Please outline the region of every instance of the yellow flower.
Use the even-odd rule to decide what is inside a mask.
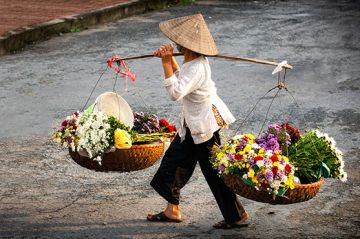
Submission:
[[[223,152],[219,152],[217,155],[217,158],[220,159],[223,157]]]
[[[262,154],[264,153],[265,149],[264,148],[260,148],[259,153],[259,155],[264,156]]]
[[[115,148],[119,149],[123,149],[130,148],[132,145],[131,137],[127,131],[117,128],[114,133],[115,144]]]
[[[292,175],[289,175],[287,181],[284,183],[289,186],[291,187],[289,188],[294,187],[293,182],[294,179]]]
[[[278,150],[274,150],[274,154],[277,155],[279,155],[279,151]]]
[[[293,188],[294,190],[294,185],[292,183],[290,186],[291,191]]]
[[[225,165],[223,166],[227,167],[229,166],[229,162],[227,158],[225,157],[221,158],[219,161],[219,165]]]
[[[246,168],[249,168],[250,166],[250,164],[248,163],[246,163]]]
[[[254,139],[255,137],[251,134],[244,134],[244,136],[245,136],[249,139],[250,143],[254,143]]]
[[[251,146],[248,144],[247,144],[244,149],[245,154],[246,153],[249,153],[251,149]]]
[[[258,181],[256,177],[253,177],[252,180],[256,185],[258,182]]]
[[[288,158],[289,157],[283,156],[282,156],[287,163],[289,161]]]
[[[279,166],[279,163],[277,161],[273,163],[273,166]]]
[[[248,177],[253,178],[255,174],[254,170],[252,169],[250,169],[248,173]]]

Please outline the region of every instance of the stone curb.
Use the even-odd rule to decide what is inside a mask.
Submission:
[[[0,56],[14,52],[23,48],[27,45],[37,41],[42,41],[60,33],[68,32],[72,29],[76,28],[83,29],[89,26],[113,21],[133,15],[144,13],[148,11],[162,9],[166,7],[170,4],[175,4],[177,0],[131,0],[125,3],[121,3],[106,7],[74,15],[52,20],[50,21],[20,28],[13,31],[9,31],[4,35],[0,37]]]

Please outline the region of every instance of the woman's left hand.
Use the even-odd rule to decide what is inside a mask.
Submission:
[[[171,42],[169,45],[164,44],[154,52],[154,55],[161,58],[163,62],[171,62],[171,61],[173,54],[174,46]]]

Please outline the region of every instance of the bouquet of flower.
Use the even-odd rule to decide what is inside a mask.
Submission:
[[[56,142],[65,147],[70,148],[74,151],[75,151],[75,149],[78,144],[79,138],[77,134],[78,120],[82,115],[80,112],[76,111],[71,116],[67,116],[66,118],[61,124],[60,128],[55,131],[52,136],[55,142]]]
[[[291,143],[291,138],[285,126],[281,124],[271,124],[270,126],[269,124],[267,131],[261,135],[261,137],[256,139],[256,143],[257,143],[266,150],[271,150],[275,151],[275,150],[279,151],[280,155],[282,153],[287,153],[288,147]]]
[[[347,179],[347,174],[344,170],[344,162],[342,158],[342,153],[336,146],[335,140],[327,135],[317,130],[310,130],[301,137],[299,139],[296,143],[290,146],[289,151],[289,157],[291,161],[297,168],[297,174],[302,182],[310,183],[318,180],[319,176],[329,177],[346,181]]]
[[[79,138],[78,148],[84,150],[88,153],[89,157],[101,163],[101,155],[106,151],[104,150],[110,149],[111,145],[109,141],[114,137],[110,132],[111,127],[108,122],[108,118],[103,112],[95,111],[90,114],[86,114],[81,117],[79,121],[79,125],[77,131],[77,135]]]
[[[141,133],[149,134],[159,132],[160,128],[159,121],[158,117],[156,115],[142,112],[134,112],[134,126],[133,128],[136,132]]]
[[[219,146],[213,146],[211,161],[214,168],[218,170],[219,175],[225,175],[230,174],[239,175],[245,183],[256,188],[257,189],[266,191],[275,195],[282,196],[289,188],[294,189],[293,181],[294,177],[295,167],[289,163],[288,158],[280,154],[278,150],[266,149],[255,142],[254,136],[250,134],[246,134],[242,135],[238,135],[231,139],[229,143]]]
[[[165,138],[171,138],[175,135],[176,131],[176,127],[170,124],[167,120],[163,119],[159,119],[155,114],[151,114],[143,112],[134,112],[134,126],[133,128],[136,133],[133,138],[134,142],[137,143],[151,142],[161,140]]]
[[[341,151],[337,149],[335,141],[326,134],[321,133],[317,130],[312,130],[301,136],[299,130],[293,127],[288,123],[281,124],[271,124],[267,129],[259,138],[254,138],[252,134],[237,135],[230,139],[227,143],[213,148],[211,160],[213,167],[217,170],[219,175],[226,175],[230,174],[240,176],[245,183],[259,190],[265,190],[272,194],[282,196],[288,188],[292,189],[296,183],[312,183],[318,181],[321,176],[334,178],[346,181],[347,175],[344,169],[344,164]]]
[[[101,164],[102,156],[105,153],[117,149],[122,149],[131,148],[133,143],[147,143],[161,140],[164,138],[172,138],[176,132],[176,127],[170,124],[164,119],[159,120],[157,115],[140,112],[135,112],[135,117],[133,130],[126,126],[113,116],[108,116],[102,112],[90,110],[85,113],[75,112],[72,116],[68,116],[62,123],[60,128],[56,130],[53,135],[54,141],[73,150],[71,151],[85,151],[87,155],[97,161]]]

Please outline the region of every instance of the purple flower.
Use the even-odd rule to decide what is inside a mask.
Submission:
[[[218,171],[222,171],[221,172],[225,170],[225,166],[224,165],[220,165],[219,167],[218,165]]]
[[[154,133],[159,132],[160,128],[159,120],[157,116],[153,114],[150,114],[142,112],[134,112],[134,130],[135,130],[142,133]]]
[[[265,179],[268,181],[272,180],[274,175],[273,175],[272,171],[267,171],[265,175]]]
[[[243,141],[240,142],[237,148],[239,150],[243,150],[247,143],[247,142],[243,140]]]
[[[281,179],[284,175],[285,174],[281,172],[277,172],[274,177],[276,179]]]
[[[233,162],[234,160],[234,154],[227,154],[227,156],[229,160],[229,161]]]
[[[71,137],[67,137],[67,141],[69,145],[72,141],[72,138]]]

